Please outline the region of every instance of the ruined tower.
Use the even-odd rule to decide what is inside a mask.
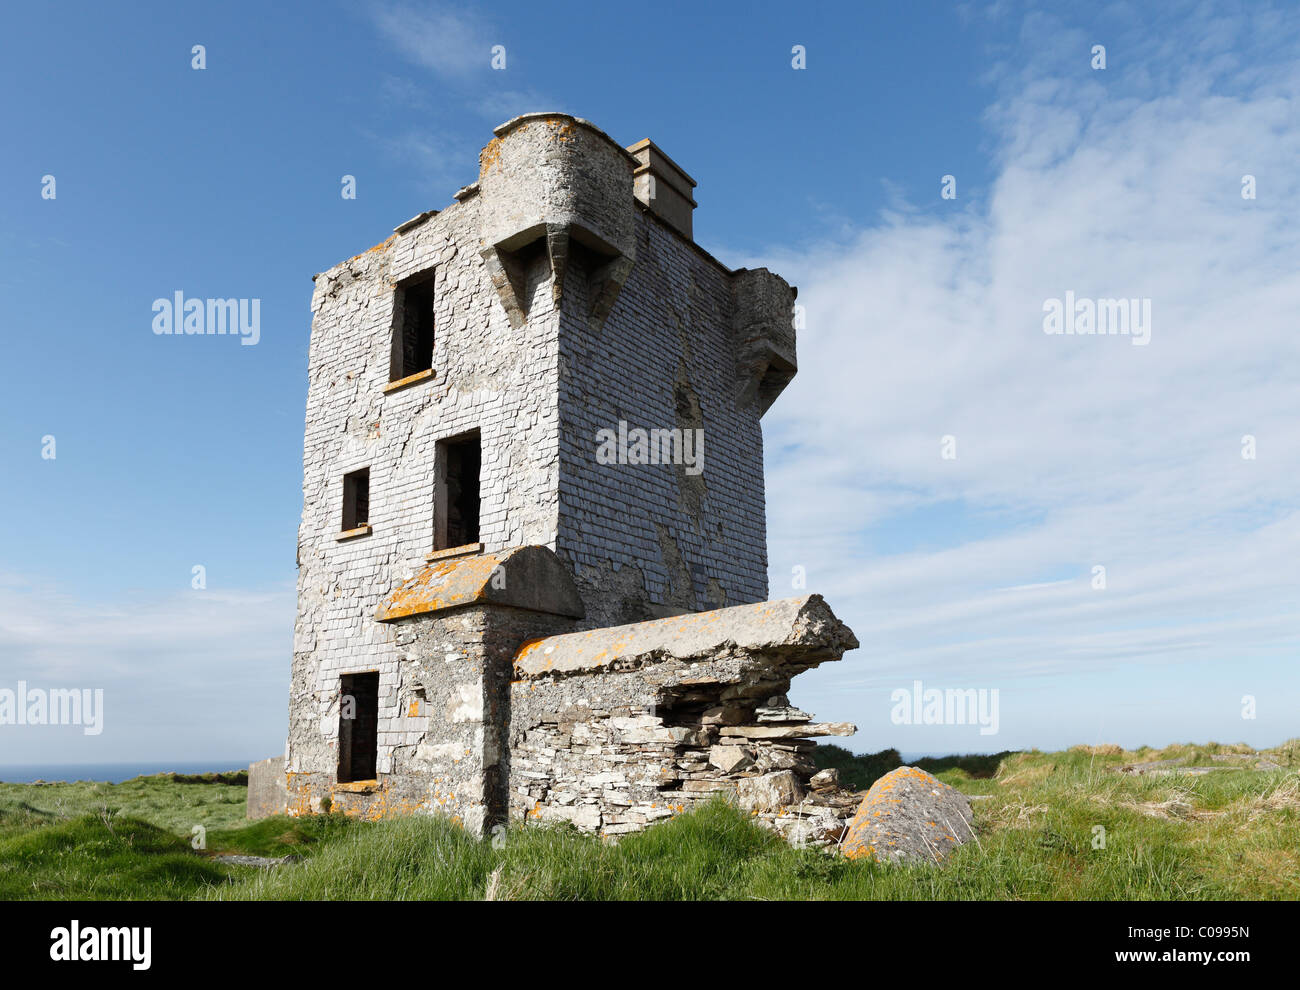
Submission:
[[[481,153],[478,181],[456,192],[454,204],[403,222],[388,240],[316,277],[310,349],[296,631],[286,765],[289,811],[300,813],[327,806],[370,816],[403,811],[445,811],[479,832],[515,811],[609,832],[641,826],[709,792],[777,773],[806,777],[807,759],[808,716],[778,704],[792,675],[858,645],[817,596],[768,604],[761,417],[795,373],[794,289],[765,269],[730,271],[692,241],[693,179],[648,139],[625,149],[586,120],[547,112],[507,121]]]

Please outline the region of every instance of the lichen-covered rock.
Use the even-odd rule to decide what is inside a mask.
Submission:
[[[919,768],[903,766],[878,779],[864,797],[841,845],[841,850],[848,858],[868,858],[883,862],[915,861],[936,863],[954,848],[970,839],[972,816],[968,799],[960,792]]]

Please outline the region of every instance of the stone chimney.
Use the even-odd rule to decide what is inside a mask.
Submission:
[[[647,137],[626,149],[638,160],[634,170],[634,196],[658,216],[688,239],[692,239],[692,216],[696,204],[691,194],[696,182]]]

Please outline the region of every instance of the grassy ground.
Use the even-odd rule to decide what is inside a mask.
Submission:
[[[1116,746],[1000,755],[995,766],[983,757],[929,761],[931,772],[972,796],[977,837],[939,867],[902,868],[847,861],[817,850],[793,850],[730,806],[719,802],[613,844],[563,827],[519,827],[495,843],[474,841],[445,820],[419,817],[364,824],[337,815],[242,822],[243,787],[226,783],[184,784],[163,778],[142,778],[119,785],[0,785],[0,898],[465,899],[1098,899],[1300,898],[1300,740],[1271,752],[1278,770],[1229,769],[1199,776],[1119,774],[1113,767],[1160,759],[1202,766],[1245,747],[1191,746],[1121,753]],[[889,753],[857,758],[837,747],[823,747],[817,758],[860,784],[898,765]],[[220,852],[302,857],[301,861],[270,870],[226,865],[210,858]],[[194,824],[207,828],[204,853],[189,848]]]
[[[200,825],[209,830],[245,825],[246,793],[246,771],[242,774],[205,779],[162,774],[137,778],[118,784],[85,781],[36,784],[0,783],[0,839],[41,825],[54,824],[110,807],[119,815],[147,821],[165,830],[189,836],[194,825]]]

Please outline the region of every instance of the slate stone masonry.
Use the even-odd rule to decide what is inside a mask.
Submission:
[[[609,834],[641,827],[717,789],[746,793],[736,781],[785,772],[800,790],[811,771],[798,717],[779,733],[741,732],[799,671],[858,645],[825,605],[768,603],[761,416],[795,373],[794,290],[766,269],[732,272],[690,240],[693,180],[648,141],[625,150],[586,120],[552,113],[526,115],[501,125],[480,156],[480,174],[446,209],[419,214],[375,247],[316,276],[312,304],[298,589],[285,775],[290,813],[336,810],[367,816],[441,810],[480,834],[512,814],[565,819]],[[565,635],[598,635],[622,627],[614,654],[697,615],[721,616],[731,639],[697,643],[688,658],[661,647],[612,670],[520,674],[523,651],[543,639],[561,656],[574,645]],[[480,445],[478,544],[435,553],[438,443],[476,432]],[[338,781],[342,676],[374,671],[380,678],[375,780]],[[624,429],[702,431],[702,472],[681,463],[598,463],[597,433]],[[433,307],[433,367],[391,382],[401,282],[428,279]],[[343,533],[343,477],[364,468],[369,472],[368,518]],[[758,602],[794,623],[778,641],[741,647],[765,621],[743,610]],[[728,711],[725,724],[703,714],[714,707]]]

